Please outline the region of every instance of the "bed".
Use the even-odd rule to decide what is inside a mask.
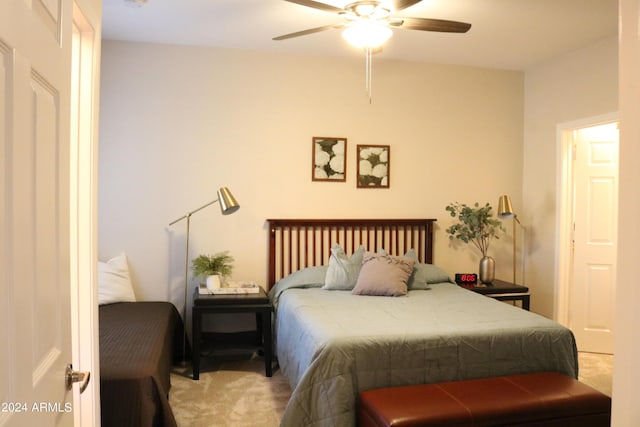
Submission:
[[[99,306],[101,423],[103,427],[131,427],[154,426],[175,427],[176,422],[168,401],[168,394],[170,387],[170,374],[175,356],[179,357],[182,329],[180,318],[173,304],[166,302],[119,302]]]
[[[281,422],[281,426],[352,426],[356,424],[355,410],[358,391],[384,387],[450,381],[532,372],[557,371],[577,378],[578,366],[575,340],[570,330],[548,319],[461,288],[450,281],[448,274],[433,264],[433,219],[389,220],[293,220],[269,219],[268,223],[269,235],[269,294],[276,310],[274,325],[276,355],[280,369],[291,385],[292,393]],[[372,259],[411,264],[413,269],[407,279],[403,296],[393,297],[352,294],[369,281],[376,282],[380,275],[366,269]],[[362,250],[366,251],[354,287],[343,289],[329,284],[337,260],[349,269],[349,264]],[[404,258],[413,258],[412,264]]]

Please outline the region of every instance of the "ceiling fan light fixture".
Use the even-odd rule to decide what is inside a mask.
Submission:
[[[392,30],[386,25],[377,21],[366,19],[361,19],[351,24],[344,29],[342,33],[342,36],[348,43],[357,48],[368,48],[375,49],[381,47],[392,35]]]
[[[373,14],[376,8],[375,4],[362,3],[364,4],[357,4],[354,8],[354,10],[358,16],[369,16]]]

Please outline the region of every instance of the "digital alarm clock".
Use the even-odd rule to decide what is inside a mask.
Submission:
[[[458,285],[465,286],[473,285],[477,284],[478,280],[477,279],[477,274],[473,273],[458,273],[456,274],[455,275],[455,281]]]

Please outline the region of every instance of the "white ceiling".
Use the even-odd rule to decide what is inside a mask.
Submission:
[[[460,64],[484,67],[523,70],[535,64],[617,34],[617,0],[424,0],[398,14],[402,16],[445,19],[472,23],[472,27],[467,34],[441,33],[394,29],[394,34],[377,57],[400,60]],[[361,54],[342,40],[339,30],[331,30],[282,41],[272,41],[273,37],[314,27],[342,22],[338,15],[280,0],[149,0],[143,7],[134,7],[126,0],[103,0],[103,39],[210,46],[339,56]],[[320,0],[330,5],[341,7],[354,0]]]

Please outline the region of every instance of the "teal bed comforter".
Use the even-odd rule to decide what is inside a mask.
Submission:
[[[576,378],[578,373],[576,342],[571,331],[555,322],[513,306],[479,295],[450,283],[431,284],[429,290],[411,290],[406,297],[356,296],[347,291],[323,290],[320,284],[297,279],[294,274],[293,280],[284,278],[271,290],[270,295],[276,307],[275,329],[276,353],[280,369],[290,382],[292,393],[280,426],[354,426],[358,391],[385,387],[456,380],[541,371],[559,371]]]

